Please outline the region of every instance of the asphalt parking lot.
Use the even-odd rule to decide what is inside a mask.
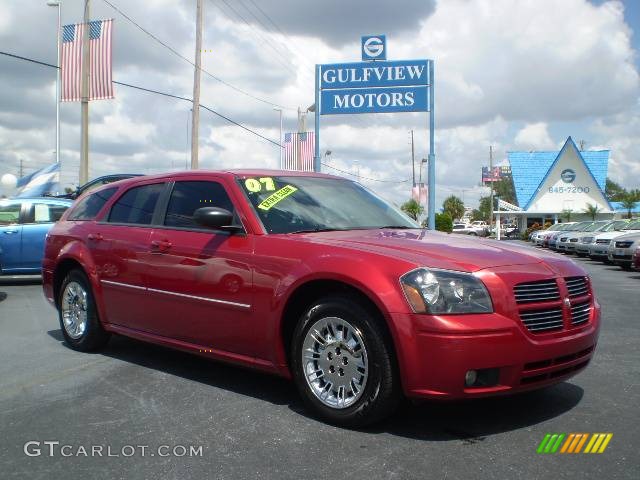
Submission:
[[[77,353],[64,346],[55,311],[45,302],[38,280],[0,279],[0,409],[2,478],[317,478],[551,478],[637,478],[640,471],[638,406],[640,402],[640,272],[629,272],[588,260],[576,259],[590,272],[603,312],[602,330],[595,358],[586,371],[564,383],[545,390],[511,397],[450,404],[426,403],[405,406],[398,414],[373,428],[359,431],[334,428],[307,416],[292,384],[286,381],[123,338],[114,337],[106,350],[95,354]],[[612,432],[614,437],[603,454],[539,455],[535,452],[545,433]],[[146,455],[110,457],[50,456],[43,444],[41,456],[27,456],[23,449],[28,441],[56,441],[73,446],[72,453],[80,446],[103,445],[120,454],[124,445],[149,445]],[[158,445],[203,446],[201,457],[150,455]]]

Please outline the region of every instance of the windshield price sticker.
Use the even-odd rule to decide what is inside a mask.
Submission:
[[[296,187],[289,185],[285,186],[268,197],[258,205],[258,208],[267,211],[275,205],[284,199],[292,194],[297,191]]]
[[[249,178],[245,180],[245,186],[248,191],[253,193],[257,193],[263,190],[268,191],[275,191],[276,189],[274,180],[270,177],[264,177],[257,179],[253,178]]]

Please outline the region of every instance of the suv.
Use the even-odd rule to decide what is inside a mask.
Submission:
[[[120,334],[292,378],[307,407],[321,418],[339,425],[355,426],[370,423],[389,415],[403,396],[418,398],[459,399],[511,393],[540,388],[565,380],[587,367],[596,346],[600,321],[600,308],[585,270],[570,260],[527,247],[424,230],[396,208],[355,182],[330,175],[266,170],[237,170],[220,172],[196,171],[134,178],[100,188],[80,198],[49,233],[43,265],[43,287],[46,298],[56,307],[65,341],[73,350],[90,351],[104,347],[111,334]]]

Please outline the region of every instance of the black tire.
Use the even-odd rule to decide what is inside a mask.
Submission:
[[[576,255],[581,258],[583,258],[587,255],[584,253],[580,253],[576,252]]]
[[[400,384],[392,342],[380,322],[384,321],[377,312],[373,312],[367,306],[355,299],[340,295],[331,295],[318,300],[303,314],[294,332],[290,352],[290,363],[294,381],[307,407],[318,416],[329,423],[345,427],[360,427],[374,423],[390,415],[395,409],[401,397]],[[326,405],[315,395],[307,381],[302,358],[303,345],[308,332],[317,321],[328,317],[335,317],[345,321],[357,329],[366,350],[368,365],[368,376],[361,394],[353,404],[345,408],[336,408]]]
[[[95,351],[104,347],[107,343],[111,334],[105,331],[99,319],[91,286],[86,274],[81,270],[74,268],[65,278],[61,286],[57,305],[60,325],[64,338],[68,346],[74,350],[86,352]],[[64,296],[68,287],[72,282],[80,286],[86,293],[86,319],[84,331],[75,339],[67,330],[63,317],[63,308]]]

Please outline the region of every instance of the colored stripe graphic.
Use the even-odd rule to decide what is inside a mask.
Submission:
[[[547,433],[535,452],[539,454],[567,453],[569,454],[576,453],[581,453],[583,446],[587,443],[583,453],[603,453],[611,440],[613,435],[612,433],[596,433],[592,434],[584,433],[572,433],[568,434],[560,433]]]

